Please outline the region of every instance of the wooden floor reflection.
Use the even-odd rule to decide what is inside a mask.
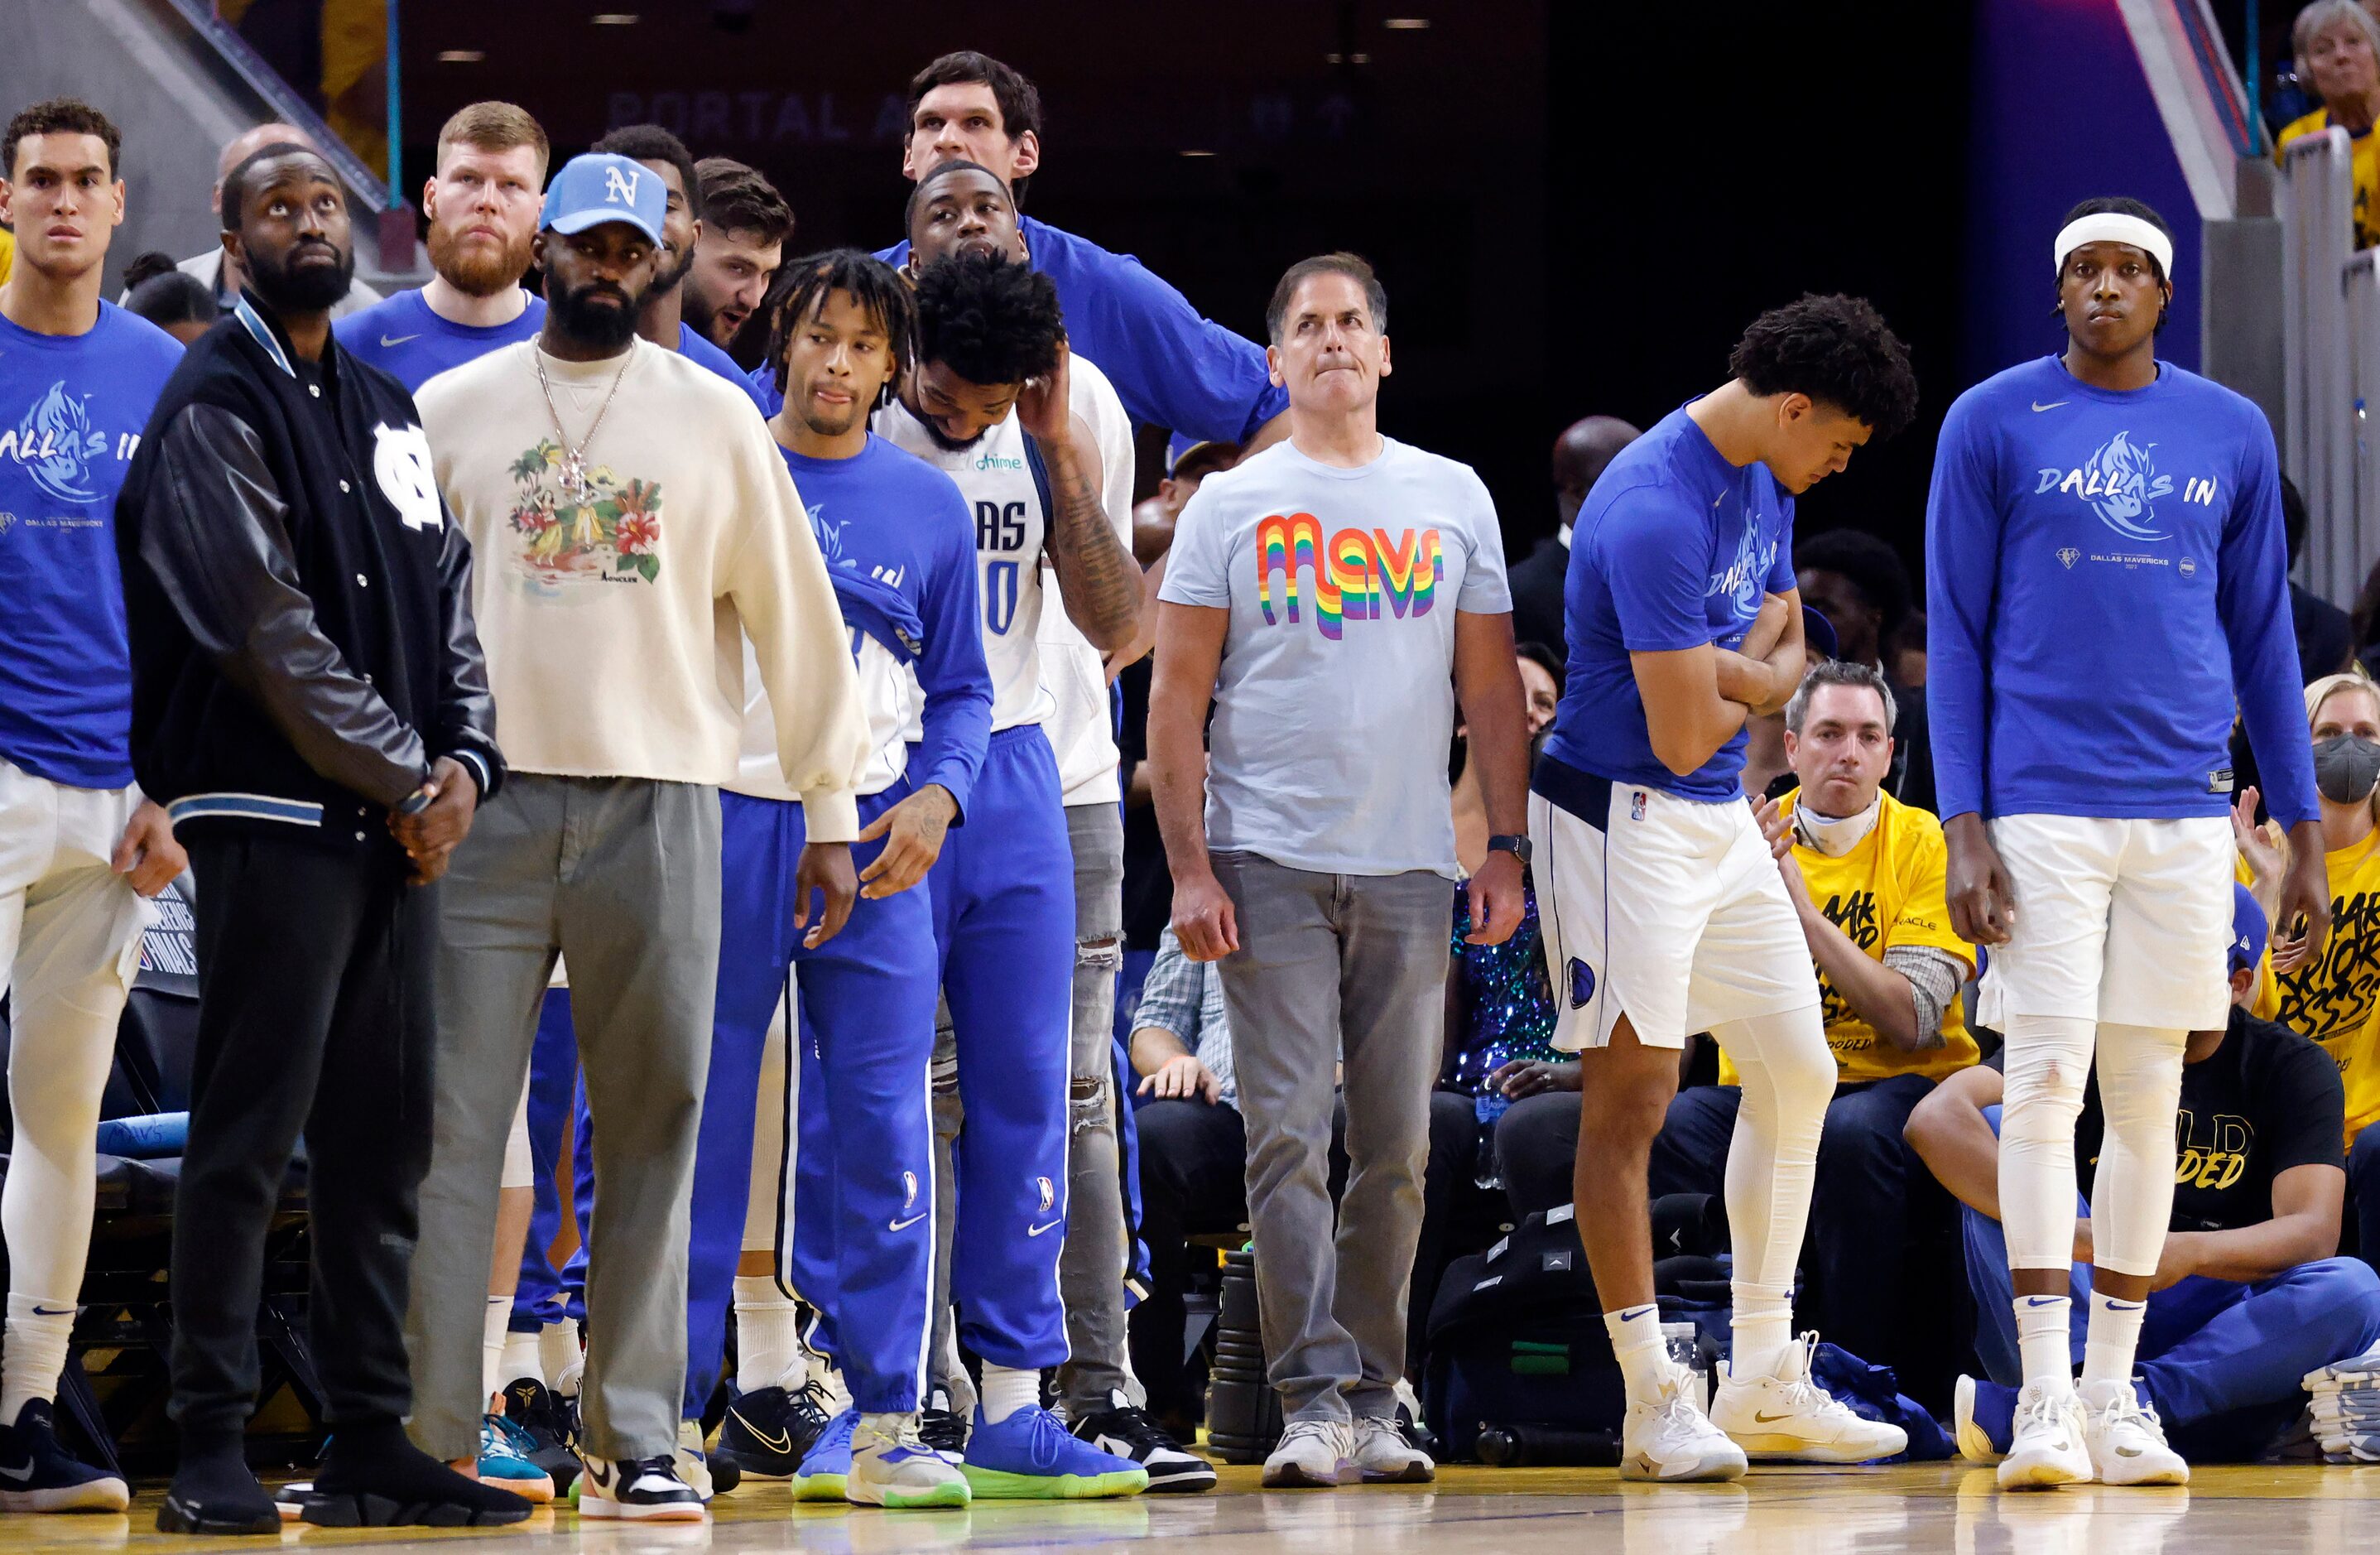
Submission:
[[[1921,1550],[1973,1555],[2268,1555],[2297,1550],[2360,1555],[2380,1547],[2380,1469],[2201,1467],[2188,1490],[2082,1489],[2020,1496],[1998,1495],[1988,1470],[1956,1464],[1876,1470],[1763,1469],[1739,1486],[1658,1488],[1621,1484],[1611,1471],[1445,1469],[1437,1486],[1262,1493],[1251,1469],[1229,1469],[1214,1495],[1087,1503],[981,1503],[961,1512],[895,1513],[851,1507],[793,1507],[783,1483],[753,1482],[717,1500],[710,1524],[664,1527],[582,1523],[567,1510],[544,1512],[523,1527],[485,1532],[341,1532],[289,1527],[281,1544],[396,1549],[468,1542],[502,1545],[508,1555],[670,1555],[684,1551],[815,1551],[821,1555],[885,1555],[958,1550],[1122,1550],[1182,1540],[1173,1555],[1291,1551],[1303,1555],[1804,1555]],[[268,1539],[191,1539],[154,1532],[155,1491],[142,1494],[129,1518],[0,1516],[0,1555],[129,1549],[140,1554],[270,1548]]]

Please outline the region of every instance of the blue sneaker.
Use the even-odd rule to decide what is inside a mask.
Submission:
[[[1119,1497],[1138,1494],[1148,1487],[1148,1473],[1134,1461],[1101,1450],[1073,1436],[1050,1411],[1037,1406],[1020,1409],[996,1423],[987,1421],[978,1403],[962,1467],[976,1499],[1071,1500]]]
[[[529,1459],[537,1446],[527,1431],[503,1415],[484,1415],[477,1464],[479,1479],[539,1504],[551,1502],[556,1494],[552,1476]]]
[[[858,1421],[857,1410],[848,1408],[836,1415],[803,1459],[791,1482],[795,1500],[844,1502],[848,1476],[851,1471],[853,1436]]]
[[[2006,1457],[2012,1444],[2017,1391],[1986,1379],[1961,1375],[1957,1380],[1955,1395],[1956,1442],[1962,1456],[1976,1464],[1997,1464]]]
[[[0,1427],[0,1511],[50,1512],[124,1512],[129,1504],[128,1485],[122,1476],[79,1462],[65,1450],[55,1435],[52,1403],[37,1398],[26,1401],[14,1423]]]

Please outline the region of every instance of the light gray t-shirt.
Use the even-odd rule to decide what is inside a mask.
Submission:
[[[1457,875],[1447,771],[1455,704],[1451,681],[1455,613],[1504,613],[1512,609],[1497,519],[1488,492],[1470,468],[1384,437],[1380,456],[1355,469],[1322,465],[1283,442],[1203,482],[1179,516],[1160,600],[1231,610],[1212,721],[1206,826],[1211,849],[1251,851],[1286,866],[1320,872],[1378,875],[1417,870]]]

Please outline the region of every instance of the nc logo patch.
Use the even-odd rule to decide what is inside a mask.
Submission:
[[[1592,1000],[1597,983],[1596,976],[1592,968],[1577,958],[1573,957],[1568,961],[1568,977],[1570,1007],[1573,1009],[1582,1008]]]
[[[1045,1213],[1050,1210],[1054,1203],[1054,1185],[1050,1178],[1043,1176],[1035,1178],[1038,1192],[1040,1210]]]
[[[433,477],[430,448],[423,430],[415,424],[395,430],[383,423],[375,425],[374,474],[382,492],[407,528],[418,530],[443,528],[441,503]]]
[[[634,206],[641,176],[640,170],[625,170],[615,167],[607,167],[605,202]]]

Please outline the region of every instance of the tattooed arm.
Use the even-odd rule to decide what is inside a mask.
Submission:
[[[1141,571],[1104,508],[1100,492],[1103,473],[1094,433],[1070,408],[1067,351],[1062,343],[1052,372],[1029,382],[1019,395],[1015,411],[1024,429],[1038,443],[1049,476],[1051,507],[1046,547],[1058,577],[1061,597],[1070,618],[1101,653],[1116,651],[1133,640],[1139,624]]]

